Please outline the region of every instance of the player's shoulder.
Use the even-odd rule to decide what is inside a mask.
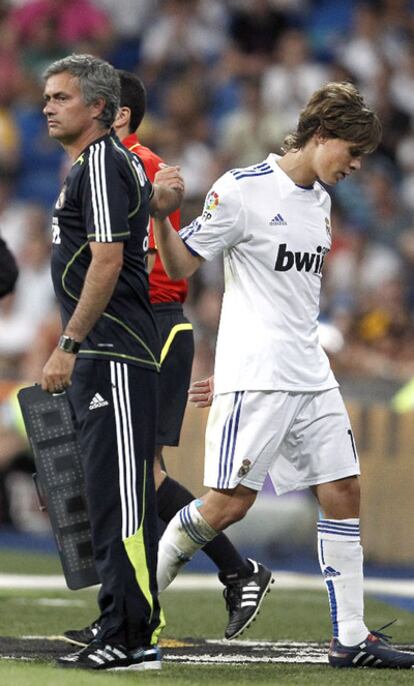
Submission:
[[[132,153],[125,147],[113,132],[91,143],[91,144],[85,152],[86,162],[91,183],[96,185],[98,179],[100,188],[101,186],[100,178],[104,184],[104,175],[110,184],[117,183],[120,179],[129,186],[135,189],[137,185],[137,179],[142,188],[145,184],[147,179],[143,165],[137,156]]]
[[[244,180],[248,180],[261,179],[262,177],[274,174],[274,170],[268,159],[266,159],[259,163],[245,167],[231,169],[228,173],[236,182],[240,182]]]
[[[84,152],[80,156],[77,161],[81,164],[87,163],[90,168],[100,168],[107,167],[112,165],[117,166],[123,166],[128,162],[128,158],[133,158],[132,154],[124,147],[116,136],[111,133],[101,137],[92,142]]]
[[[225,192],[239,194],[243,192],[245,186],[247,181],[261,180],[263,176],[266,176],[270,174],[274,171],[266,159],[265,161],[257,164],[246,167],[234,168],[227,171],[213,183],[213,188]]]
[[[144,185],[146,175],[143,161],[133,152],[125,147],[117,137],[116,135],[111,135],[107,144],[108,146],[108,163],[117,167],[120,173],[124,176],[134,178],[138,177],[141,185]]]

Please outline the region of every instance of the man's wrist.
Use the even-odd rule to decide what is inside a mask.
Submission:
[[[59,349],[65,352],[73,354],[77,354],[80,348],[81,343],[77,341],[73,338],[65,334],[62,334],[59,339],[58,346]]]

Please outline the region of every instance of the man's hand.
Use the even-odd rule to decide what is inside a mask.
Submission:
[[[188,391],[189,397],[189,401],[193,403],[198,407],[202,408],[211,406],[214,394],[214,375],[206,379],[198,381],[192,383]]]
[[[56,393],[64,391],[71,383],[71,378],[76,359],[76,355],[64,351],[56,347],[43,369],[41,385],[43,389],[51,393]]]
[[[165,218],[180,206],[184,192],[184,182],[178,166],[169,166],[161,163],[159,171],[155,174],[153,186],[153,195],[150,202],[150,209],[151,215],[162,219]]]
[[[184,192],[184,182],[182,177],[180,173],[180,166],[170,166],[164,163],[160,163],[159,168],[155,175],[154,180],[154,184],[160,184],[179,191]]]

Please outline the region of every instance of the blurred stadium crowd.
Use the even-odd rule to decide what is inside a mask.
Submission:
[[[19,261],[20,276],[15,293],[0,301],[0,501],[0,522],[11,518],[16,527],[32,529],[42,525],[22,505],[29,466],[24,439],[16,428],[14,392],[17,385],[36,381],[61,329],[49,278],[50,214],[67,167],[61,148],[48,138],[42,110],[42,72],[49,63],[72,52],[97,54],[120,68],[136,71],[148,88],[148,112],[139,133],[140,139],[170,163],[180,164],[186,185],[186,197],[182,213],[184,225],[199,213],[211,182],[227,169],[261,162],[269,152],[279,152],[286,133],[294,126],[299,111],[313,91],[329,80],[353,80],[380,116],[384,127],[383,143],[375,154],[364,162],[362,171],[333,190],[333,247],[325,266],[322,319],[330,323],[328,346],[334,355],[335,369],[340,378],[379,379],[402,386],[414,375],[414,4],[409,0],[190,0],[0,0],[0,231]],[[211,373],[223,281],[220,263],[208,263],[193,277],[186,312],[195,325],[196,342],[195,379]]]

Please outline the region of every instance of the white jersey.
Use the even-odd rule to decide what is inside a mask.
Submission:
[[[313,391],[330,389],[338,385],[330,368],[328,359],[319,342],[318,331],[319,302],[323,261],[331,246],[330,211],[330,197],[318,182],[309,188],[298,187],[277,164],[278,156],[271,154],[263,163],[242,169],[231,170],[218,179],[206,197],[203,214],[179,232],[189,250],[209,261],[221,252],[224,256],[225,288],[217,343],[215,367],[215,393],[223,393],[245,390]]]

